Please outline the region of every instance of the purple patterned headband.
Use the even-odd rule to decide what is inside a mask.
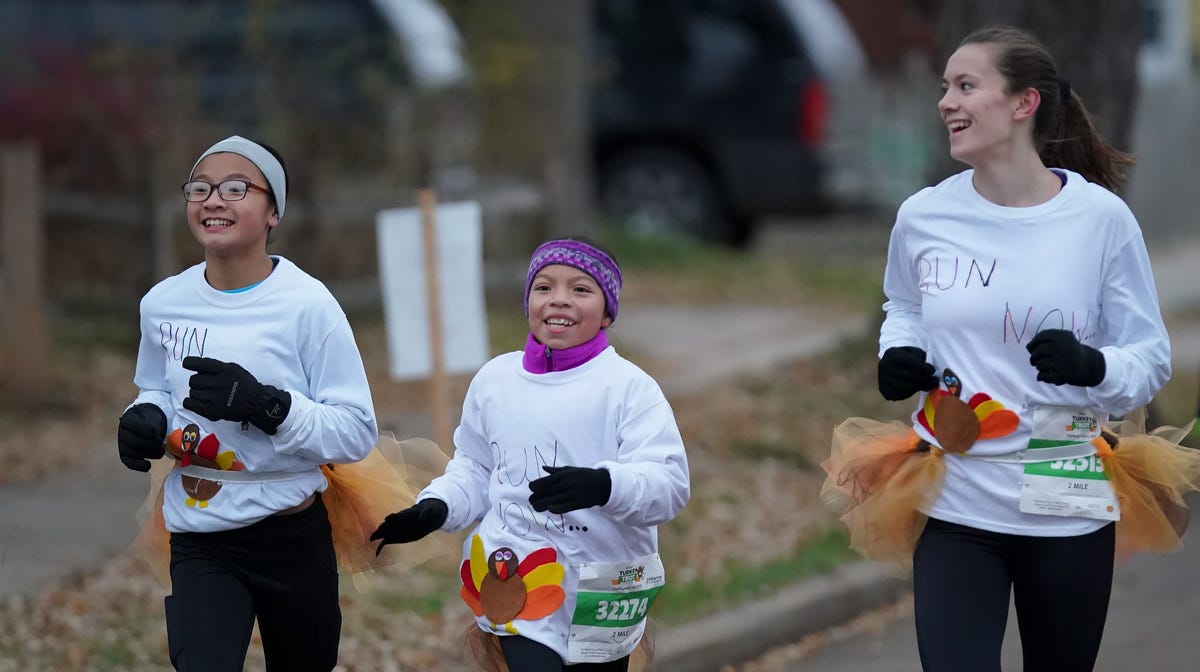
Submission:
[[[587,243],[570,239],[556,239],[544,243],[535,250],[531,258],[525,283],[525,289],[523,302],[526,315],[528,315],[528,299],[533,280],[537,273],[546,266],[559,264],[575,267],[585,272],[595,280],[603,292],[606,302],[605,312],[611,320],[615,322],[618,310],[618,303],[622,280],[621,271],[613,258],[603,251]]]

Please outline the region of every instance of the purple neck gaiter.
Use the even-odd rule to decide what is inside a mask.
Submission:
[[[576,346],[560,350],[552,350],[537,341],[531,332],[528,336],[524,350],[523,365],[526,371],[537,374],[569,370],[585,363],[603,351],[608,345],[607,334],[602,328],[591,340]]]

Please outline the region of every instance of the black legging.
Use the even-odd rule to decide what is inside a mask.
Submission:
[[[1024,672],[1092,672],[1103,632],[1112,584],[1115,530],[1112,523],[1090,534],[1068,537],[1034,537],[989,532],[930,518],[914,552],[914,588],[916,625],[920,657],[924,672],[999,672],[1003,639],[1008,617],[1010,594],[1014,595],[1024,661]]]
[[[629,656],[617,660],[603,663],[586,663],[571,665],[566,665],[555,651],[540,643],[520,636],[505,636],[499,638],[502,652],[511,672],[558,672],[566,670],[573,671],[577,670],[591,672],[627,672]]]
[[[327,511],[320,497],[302,513],[271,517],[244,528],[218,532],[171,535],[171,573],[173,593],[165,600],[169,655],[175,668],[181,672],[224,672],[242,670],[254,623],[258,622],[267,671],[326,672],[336,666],[341,626],[336,562]]]

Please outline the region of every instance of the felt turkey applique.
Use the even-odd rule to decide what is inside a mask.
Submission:
[[[552,548],[540,548],[520,561],[513,549],[505,547],[498,548],[485,556],[483,542],[479,534],[472,537],[470,557],[462,563],[460,573],[463,584],[461,596],[477,617],[486,617],[491,623],[494,630],[502,626],[510,634],[518,634],[512,621],[516,619],[529,620],[542,618],[552,613],[564,603],[565,593],[561,586],[565,569],[557,560],[557,552]]]
[[[219,470],[241,471],[245,468],[232,451],[220,452],[220,442],[213,433],[199,439],[200,430],[197,424],[191,423],[181,429],[175,429],[167,438],[166,446],[169,453],[178,460],[181,466],[195,465]],[[208,501],[220,491],[222,483],[184,474],[181,478],[181,484],[187,496],[185,502],[187,506],[207,507]]]
[[[1019,417],[985,393],[977,392],[966,403],[960,399],[962,388],[960,379],[950,368],[943,370],[942,379],[946,389],[935,389],[926,395],[923,406],[916,420],[937,439],[940,446],[948,452],[960,454],[965,452],[978,440],[1004,436],[1015,431],[1019,423]]]

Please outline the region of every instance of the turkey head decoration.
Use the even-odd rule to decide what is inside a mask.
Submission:
[[[524,605],[526,597],[526,587],[518,572],[519,564],[515,553],[509,547],[501,547],[490,554],[487,561],[488,573],[484,577],[480,587],[480,600],[485,616],[496,623],[506,623],[512,620],[520,611]]]
[[[485,555],[482,540],[478,535],[473,535],[470,555],[462,564],[460,572],[463,583],[461,595],[476,616],[488,618],[494,628],[502,625],[507,632],[517,634],[513,620],[529,620],[542,618],[552,613],[563,604],[565,594],[561,586],[566,569],[557,561],[557,552],[552,548],[537,549],[521,560],[511,548],[501,547]]]

